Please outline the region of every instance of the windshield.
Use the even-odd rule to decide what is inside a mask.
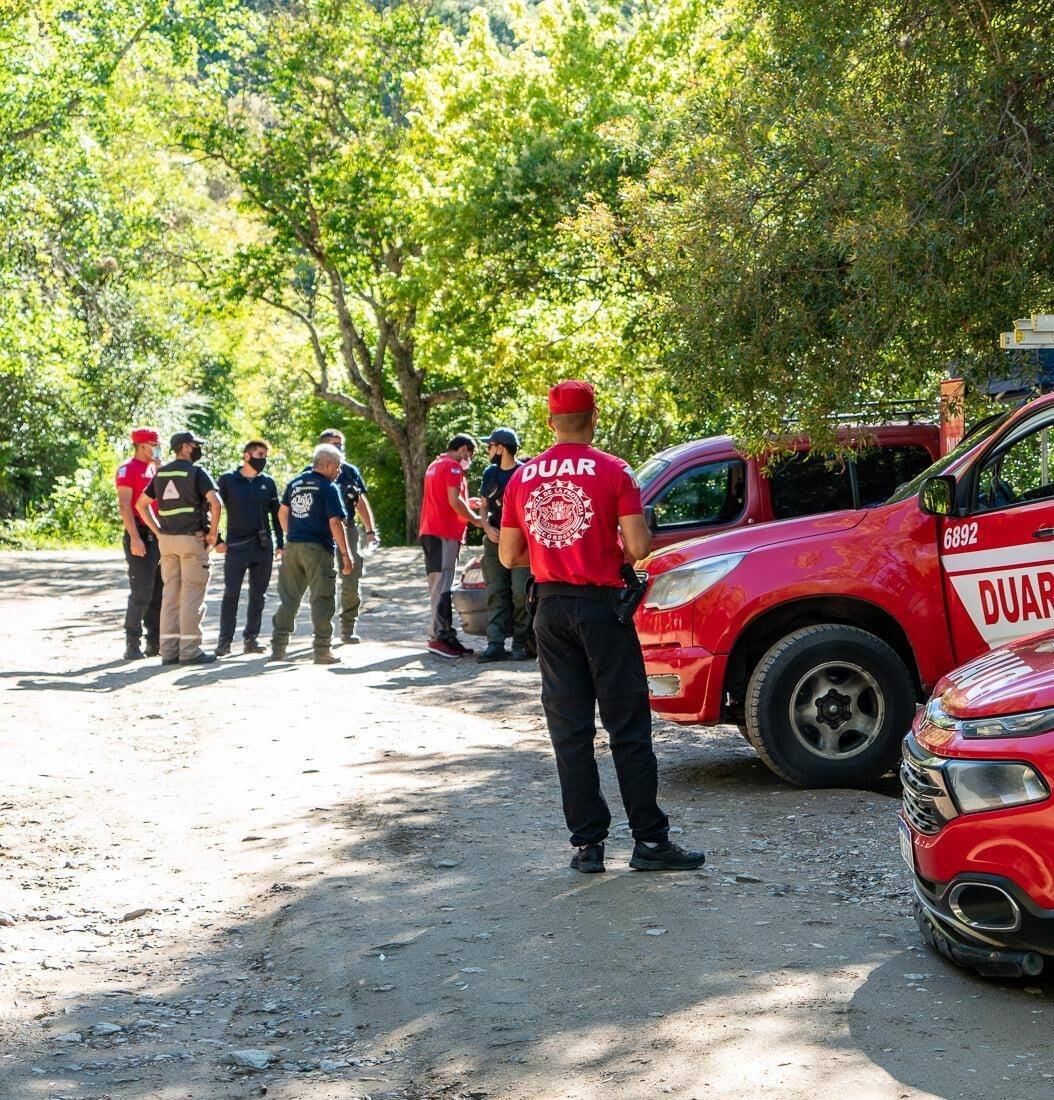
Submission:
[[[961,456],[995,433],[1011,413],[1007,412],[997,414],[976,423],[957,446],[911,480],[898,487],[894,493],[885,503],[890,504],[899,502],[914,496],[925,479],[942,473],[955,463]]]
[[[670,462],[658,457],[652,457],[643,463],[634,473],[640,490],[644,490],[654,481],[670,466]]]

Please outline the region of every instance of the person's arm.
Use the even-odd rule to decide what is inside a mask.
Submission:
[[[277,516],[279,525],[283,536],[288,536],[289,518],[290,510],[288,505],[283,503],[278,507]]]
[[[135,510],[141,518],[143,523],[159,538],[161,533],[150,506],[153,499],[151,492],[152,484],[140,495],[135,504]]]
[[[635,563],[646,557],[649,553],[651,548],[651,532],[644,520],[643,514],[638,514],[619,516],[618,523],[624,549],[627,557],[631,562]]]
[[[273,529],[275,537],[275,558],[281,558],[284,547],[284,538],[285,530],[281,522],[281,507],[276,484],[268,505],[269,521]]]
[[[132,488],[125,485],[118,485],[117,490],[119,510],[124,527],[129,536],[130,544],[130,551],[133,556],[141,557],[146,555],[146,547],[139,533],[132,504]]]
[[[353,564],[348,548],[343,520],[332,516],[329,520],[330,530],[336,543],[342,559],[342,574],[348,575],[352,572]]]
[[[379,535],[377,531],[375,518],[368,500],[364,494],[359,495],[356,505],[356,511],[364,526],[365,532],[368,538],[374,542],[379,542]]]
[[[221,511],[221,504],[219,496],[215,489],[210,489],[206,494],[206,500],[209,506],[209,529],[205,537],[205,545],[211,549],[216,545]]]
[[[448,501],[451,507],[461,518],[466,519],[471,525],[483,528],[484,520],[469,508],[460,495],[460,488],[452,485],[448,487]]]
[[[498,546],[499,558],[503,566],[509,569],[529,566],[530,562],[527,541],[523,531],[518,527],[503,526],[500,531]]]

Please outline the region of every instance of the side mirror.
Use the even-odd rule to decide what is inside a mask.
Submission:
[[[938,475],[927,478],[920,486],[918,498],[920,508],[924,513],[936,516],[947,516],[953,514],[955,507],[956,485],[956,479],[950,475]]]
[[[653,532],[657,531],[658,525],[656,520],[654,507],[651,505],[645,505],[643,508],[643,518],[648,528]]]

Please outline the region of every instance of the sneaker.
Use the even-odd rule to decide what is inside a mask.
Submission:
[[[453,649],[457,651],[459,656],[470,656],[475,655],[476,651],[469,647],[464,646],[457,638],[453,638],[448,643]]]
[[[667,839],[652,848],[639,841],[635,843],[629,866],[634,869],[643,871],[664,870],[671,870],[675,871],[696,869],[705,863],[705,854],[700,851],[687,850],[671,842]]]
[[[185,665],[205,665],[213,663],[217,660],[217,655],[205,652],[201,652],[195,657],[187,659],[181,659],[179,663]]]
[[[360,644],[361,640],[360,636],[355,631],[346,631],[341,633],[341,642],[345,644]]]
[[[243,646],[243,653],[248,654],[259,654],[267,652],[265,647],[259,644],[256,638],[245,638]]]
[[[314,663],[317,665],[333,665],[341,663],[341,659],[328,650],[318,651],[314,654]]]
[[[525,645],[513,643],[510,654],[510,659],[514,661],[525,661],[534,659],[534,657]]]
[[[222,641],[217,644],[215,651],[215,656],[218,658],[230,655],[231,651],[231,643],[228,641]]]
[[[449,659],[455,659],[463,656],[462,652],[457,648],[446,642],[438,640],[433,640],[428,643],[428,651],[434,655]]]
[[[138,645],[127,644],[124,654],[124,660],[130,661],[143,659],[145,655]]]
[[[604,856],[604,843],[590,845],[580,846],[570,862],[571,868],[582,873],[605,873]]]
[[[147,641],[144,651],[144,655],[148,658],[157,657],[160,651],[158,641]]]
[[[477,655],[477,660],[481,662],[491,662],[503,660],[508,656],[503,644],[498,642],[490,642],[483,651]]]

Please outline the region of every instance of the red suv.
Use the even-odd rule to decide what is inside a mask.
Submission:
[[[803,785],[866,786],[894,765],[915,707],[944,673],[994,646],[1054,625],[1054,495],[1048,437],[1054,426],[1054,394],[978,424],[955,450],[877,507],[837,511],[721,533],[662,549],[642,564],[651,580],[637,618],[654,710],[681,723],[737,722],[766,763],[784,778]]]
[[[914,875],[915,915],[927,942],[955,961],[992,976],[1037,975],[1054,951],[1054,807],[1050,795],[1054,778],[1054,632],[1046,632],[989,652],[942,678],[903,744],[901,850]]]

